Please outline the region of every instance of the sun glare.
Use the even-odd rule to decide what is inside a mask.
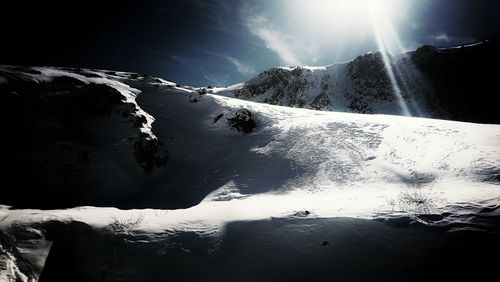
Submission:
[[[353,36],[364,35],[371,31],[372,21],[371,14],[378,13],[377,17],[384,17],[393,22],[403,7],[403,1],[387,0],[294,0],[284,2],[285,7],[290,7],[295,10],[293,20],[299,21],[301,25],[308,27],[313,30],[320,30],[331,35],[336,35]]]
[[[381,52],[385,67],[393,89],[394,95],[399,103],[402,115],[410,116],[412,114],[405,102],[405,86],[398,83],[405,83],[405,79],[412,80],[404,77],[405,70],[397,69],[391,61],[394,56],[404,54],[406,50],[398,35],[398,25],[402,23],[407,11],[408,0],[283,0],[283,8],[286,9],[288,15],[286,25],[291,35],[320,49],[324,49],[334,53],[343,53],[354,44],[372,41]]]

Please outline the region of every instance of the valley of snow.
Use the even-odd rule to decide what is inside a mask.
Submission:
[[[387,115],[373,115],[309,110],[264,104],[211,94],[200,94],[200,89],[185,87],[160,79],[127,73],[84,70],[94,76],[79,74],[70,69],[33,68],[31,73],[5,66],[3,70],[15,76],[17,70],[26,79],[40,83],[59,77],[71,77],[84,83],[104,84],[119,91],[126,101],[137,106],[136,114],[147,118],[138,128],[127,121],[103,116],[92,120],[92,124],[110,123],[102,127],[119,148],[120,159],[99,158],[100,151],[94,156],[109,163],[120,162],[113,170],[124,182],[143,183],[143,187],[124,192],[115,189],[102,194],[128,210],[111,207],[68,207],[64,209],[9,209],[8,205],[0,209],[0,228],[5,230],[16,224],[34,224],[51,220],[80,221],[96,227],[106,227],[115,220],[141,219],[134,228],[154,237],[155,233],[197,232],[202,235],[215,236],[223,234],[225,225],[239,221],[255,221],[276,218],[326,218],[349,217],[366,219],[417,216],[424,214],[442,215],[430,224],[465,222],[475,219],[470,214],[484,213],[497,218],[500,201],[500,125],[471,123]],[[168,157],[165,165],[153,165],[151,173],[146,175],[134,158],[133,145],[125,145],[137,129],[150,140],[158,138]],[[240,109],[248,109],[257,126],[253,132],[244,134],[229,127],[228,120]],[[101,168],[91,161],[79,168],[83,176],[98,172]],[[483,225],[475,223],[459,227],[481,229]],[[77,181],[88,181],[90,194],[94,179],[81,178]],[[0,85],[8,84],[10,78],[0,76]],[[90,149],[89,158],[94,158]]]

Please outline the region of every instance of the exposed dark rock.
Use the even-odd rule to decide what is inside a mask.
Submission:
[[[151,173],[154,167],[160,167],[165,165],[167,160],[167,155],[161,150],[162,144],[158,139],[145,136],[141,134],[140,138],[135,142],[134,147],[134,154],[138,164],[142,165],[141,166],[147,174]]]
[[[13,235],[4,233],[0,230],[0,271],[9,273],[9,272],[13,271],[11,279],[16,279],[12,281],[25,281],[23,276],[27,277],[31,281],[36,281],[38,277],[36,274],[36,271],[31,263],[25,259],[23,257],[20,251],[16,248],[15,243],[17,239]],[[18,271],[11,269],[7,269],[7,264],[9,260],[13,264],[17,265]]]
[[[215,117],[213,121],[215,123],[221,119],[223,117],[224,113],[221,113]]]
[[[199,102],[202,98],[202,95],[201,97],[200,93],[197,92],[189,95],[189,100],[191,103],[195,103]]]
[[[303,97],[299,94],[309,87],[306,79],[312,75],[312,70],[297,67],[291,71],[287,69],[277,68],[273,68],[262,73],[256,78],[256,82],[249,82],[244,88],[234,91],[234,97],[246,99],[262,95],[270,91],[273,93],[263,101],[266,103],[277,105],[286,105],[294,107],[304,107],[307,101],[307,97]]]
[[[311,212],[307,210],[304,210],[296,212],[291,216],[296,217],[307,217],[311,215]]]
[[[0,70],[0,75],[7,78],[8,83],[0,83],[0,93],[4,93],[5,110],[1,112],[2,121],[15,120],[4,125],[4,129],[11,137],[4,139],[4,147],[9,149],[3,154],[4,160],[10,165],[2,171],[2,179],[24,189],[8,189],[2,193],[2,204],[8,204],[18,208],[25,207],[47,208],[70,207],[78,205],[106,205],[117,200],[110,197],[117,191],[134,191],[130,183],[113,180],[127,174],[138,173],[133,163],[126,162],[109,163],[114,159],[122,157],[123,153],[129,152],[129,158],[136,158],[138,164],[146,173],[150,173],[154,167],[159,166],[166,160],[164,150],[159,149],[161,143],[156,139],[149,141],[147,137],[140,134],[143,126],[147,121],[145,116],[139,113],[139,108],[133,103],[127,101],[124,95],[109,85],[84,82],[68,76],[55,77],[50,80],[36,80],[22,70],[6,68]],[[124,134],[118,139],[114,136],[109,136],[108,129],[115,126]],[[97,168],[100,174],[90,173]]]
[[[360,113],[371,114],[375,113],[372,107],[376,101],[393,101],[393,92],[390,81],[386,72],[382,56],[380,52],[375,53],[369,53],[358,57],[347,65],[347,73],[352,82],[354,92],[349,92],[345,93],[346,98],[350,99],[349,110],[353,112]]]
[[[245,134],[251,133],[252,132],[256,129],[257,125],[252,116],[252,114],[249,110],[245,109],[240,109],[235,113],[233,117],[227,119],[228,123],[230,127],[231,128]]]
[[[456,120],[489,123],[500,123],[500,115],[498,115],[498,104],[491,101],[496,101],[496,72],[491,70],[497,69],[500,64],[500,40],[494,40],[473,46],[460,48],[438,49],[428,45],[418,48],[411,56],[411,60],[426,77],[434,91],[430,94],[433,102],[443,107],[449,118]]]
[[[427,45],[405,55],[397,56],[387,56],[400,90],[402,98],[406,100],[410,114],[464,121],[487,123],[500,123],[496,100],[496,74],[493,70],[500,66],[500,40],[493,40],[474,45],[452,48],[440,49]],[[340,100],[345,107],[344,111],[369,114],[380,113],[392,114],[401,107],[396,103],[396,97],[381,52],[363,54],[345,65],[341,64],[329,68],[321,75],[322,70],[315,71],[305,68],[273,68],[265,71],[245,83],[242,88],[232,91],[233,97],[278,105],[311,108],[319,110],[331,110],[337,107],[333,104]]]
[[[134,123],[134,127],[139,128],[140,128],[145,124],[147,123],[147,118],[145,116],[141,115],[137,116],[135,121]]]
[[[42,235],[40,231],[25,225],[23,225],[15,224],[11,226],[9,232],[13,235],[17,242],[18,241],[26,240],[41,239]]]

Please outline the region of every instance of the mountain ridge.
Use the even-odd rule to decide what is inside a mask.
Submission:
[[[498,159],[491,153],[498,149],[494,143],[498,138],[498,126],[388,115],[370,115],[321,111],[283,107],[210,94],[218,90],[183,86],[159,78],[131,73],[82,69],[1,66],[0,71],[0,89],[8,106],[2,113],[9,137],[4,139],[4,147],[9,148],[5,157],[9,166],[2,173],[5,181],[26,189],[9,189],[2,195],[3,203],[19,208],[62,208],[82,205],[113,206],[124,208],[186,208],[203,202],[210,193],[217,193],[216,198],[242,198],[281,189],[304,189],[313,191],[350,185],[365,187],[363,181],[378,181],[384,186],[410,182],[416,179],[434,183],[445,174],[450,179],[462,179],[465,175],[476,182],[498,183]],[[444,144],[452,143],[465,152],[452,152]],[[405,151],[406,146],[416,146],[416,156]],[[435,156],[427,156],[427,152],[437,148],[440,152]],[[385,169],[371,171],[372,166]]]
[[[269,104],[321,110],[375,114],[373,113],[403,115],[402,102],[412,116],[489,123],[500,123],[500,116],[494,113],[496,109],[488,101],[493,97],[488,90],[495,86],[494,75],[488,71],[500,63],[500,45],[498,39],[469,45],[449,48],[436,48],[429,45],[425,45],[405,54],[391,57],[388,63],[394,73],[398,88],[401,92],[401,98],[398,97],[386,71],[386,65],[379,51],[364,54],[351,61],[319,67],[278,67],[269,69],[236,87],[217,89],[216,94]]]

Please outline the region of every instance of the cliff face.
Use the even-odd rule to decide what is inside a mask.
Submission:
[[[7,134],[4,140],[9,169],[6,178],[18,187],[32,187],[24,205],[53,206],[54,202],[60,202],[66,205],[89,203],[100,204],[137,190],[138,181],[164,166],[167,156],[161,142],[151,131],[151,124],[154,119],[137,105],[135,98],[139,92],[119,80],[132,79],[128,74],[122,74],[120,79],[116,74],[108,76],[104,73],[78,69],[61,69],[18,67],[2,66],[0,70],[0,76],[4,81],[0,86],[5,108],[2,114]],[[17,189],[8,189],[3,197],[7,203],[21,191]],[[57,194],[52,203],[43,201],[46,191]]]
[[[391,68],[401,94],[401,99],[395,94],[395,90],[389,78],[381,53],[377,52],[365,54],[349,62],[321,67],[313,67],[273,68],[265,71],[236,89],[219,91],[221,95],[277,105],[331,111],[377,114],[402,114],[402,102],[409,110],[411,116],[442,118],[464,121],[495,123],[499,123],[500,119],[490,101],[495,95],[491,93],[495,86],[495,79],[491,70],[499,66],[500,48],[496,40],[478,44],[444,49],[439,49],[426,45],[406,54],[390,58],[388,64]]]
[[[464,121],[487,123],[500,123],[500,115],[497,108],[498,94],[497,76],[496,71],[500,64],[500,41],[496,40],[473,45],[444,49],[438,49],[428,45],[419,48],[411,54],[411,60],[425,77],[431,86],[434,97],[433,102],[441,107],[448,114],[450,119]]]

